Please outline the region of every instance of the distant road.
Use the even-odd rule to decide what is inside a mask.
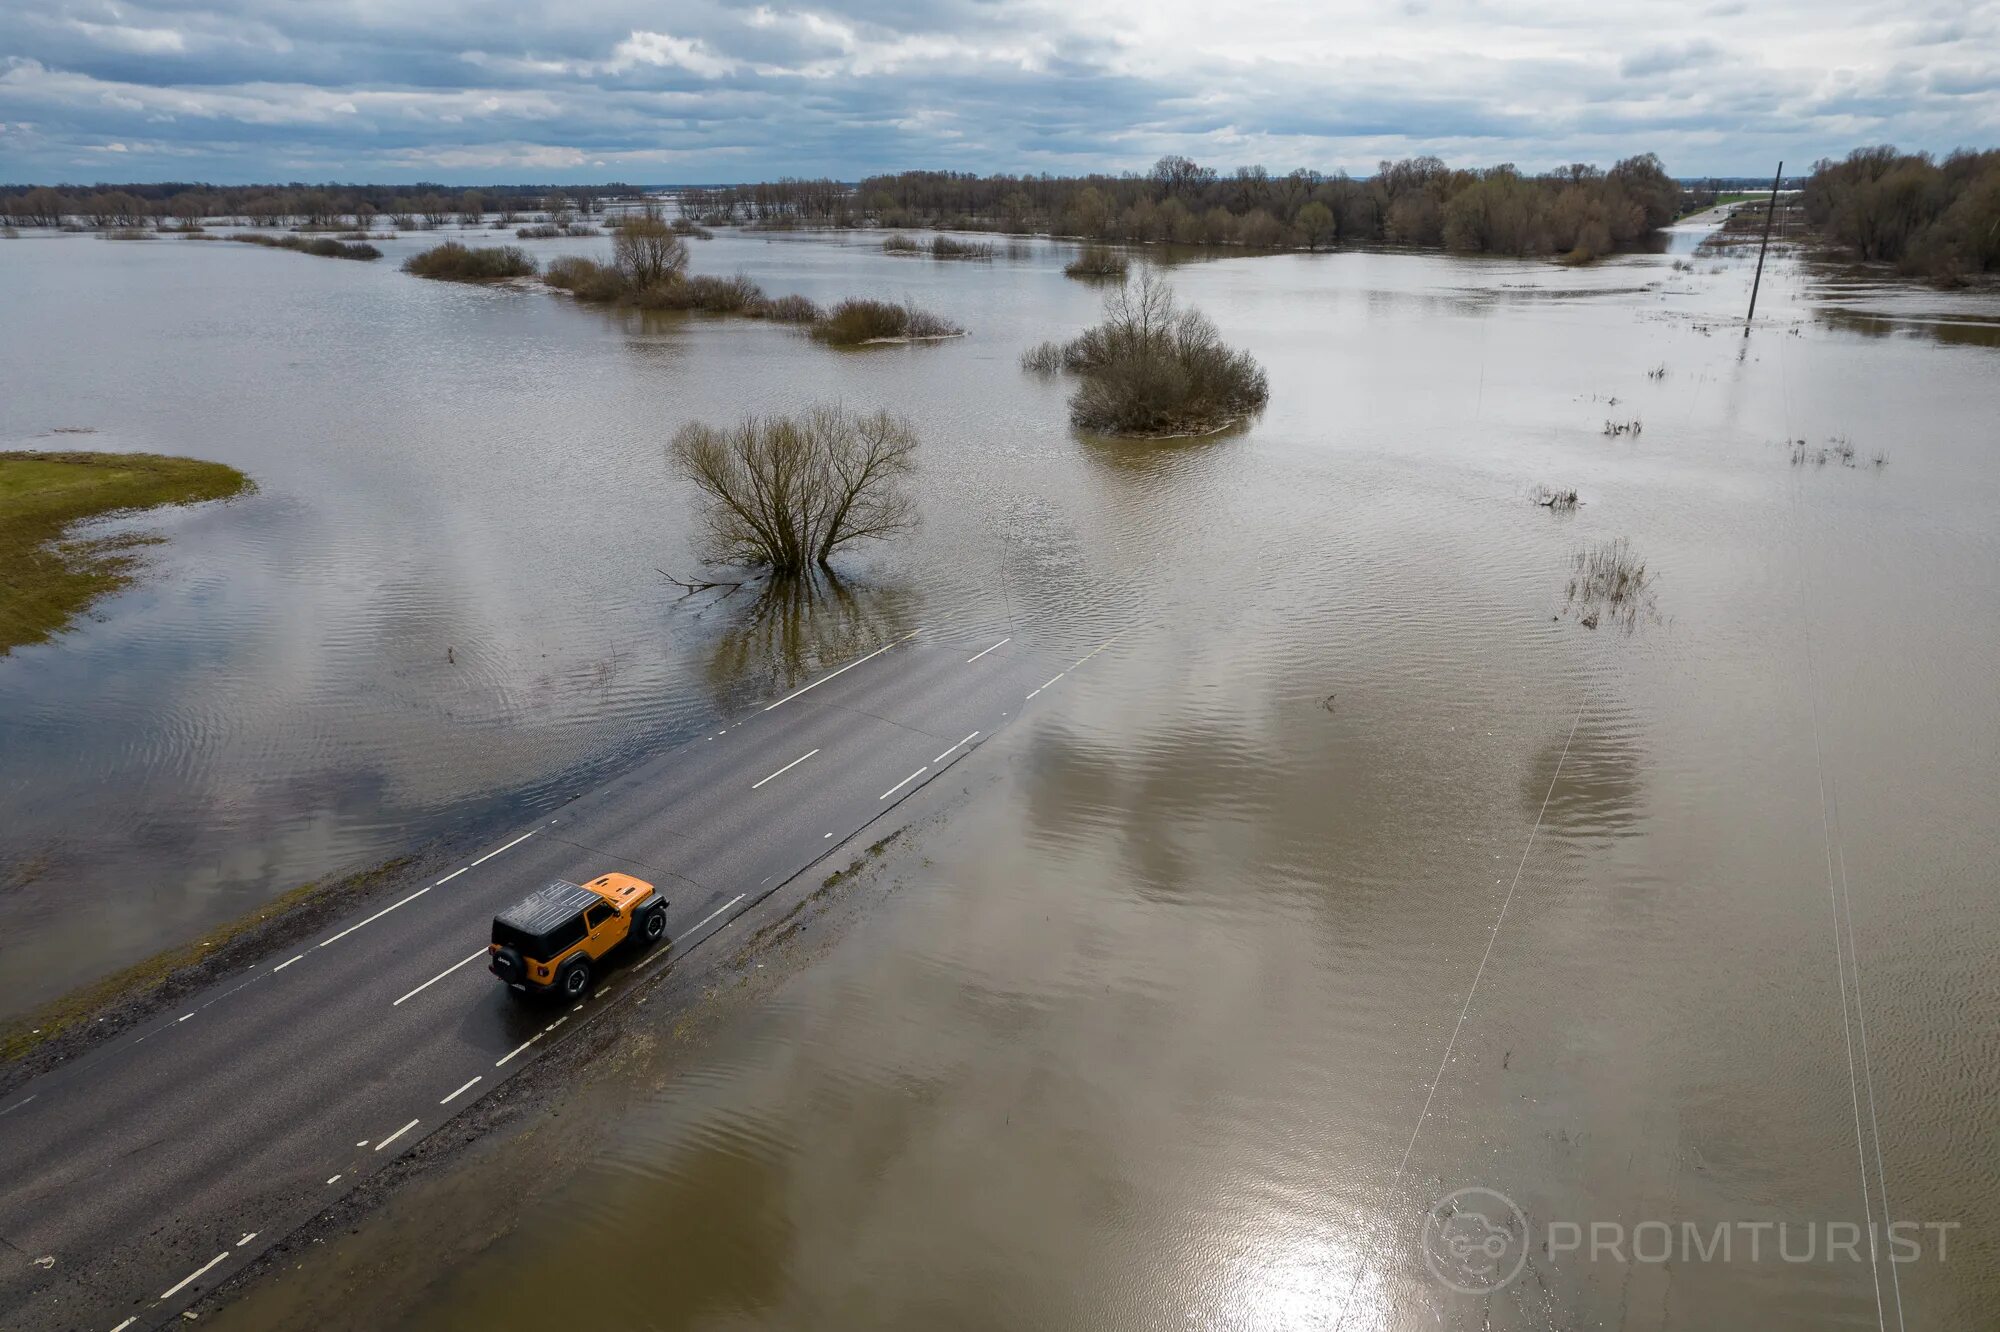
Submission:
[[[566,1023],[583,1024],[643,976],[679,958],[972,751],[1082,661],[1054,659],[1008,637],[966,644],[919,632],[836,670],[716,732],[663,754],[535,824],[506,835],[461,868],[406,889],[198,994],[177,1010],[15,1090],[0,1107],[0,1321],[7,1328],[129,1332],[163,1326],[206,1291],[531,1062]],[[584,880],[612,870],[651,880],[670,900],[671,946],[609,966],[591,997],[573,1007],[517,1001],[484,968],[492,913],[552,879]]]

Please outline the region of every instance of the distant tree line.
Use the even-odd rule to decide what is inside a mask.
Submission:
[[[1163,157],[1146,175],[1027,176],[918,171],[866,178],[850,189],[835,181],[786,179],[762,184],[685,190],[681,207],[700,222],[774,225],[929,227],[1063,235],[1095,240],[1314,249],[1346,244],[1383,243],[1513,255],[1574,254],[1584,259],[1623,246],[1672,221],[1683,209],[1682,189],[1649,153],[1623,160],[1606,171],[1584,163],[1530,176],[1509,164],[1482,170],[1454,170],[1433,156],[1382,163],[1374,176],[1363,179],[1300,170],[1281,176],[1253,166],[1223,174],[1180,156]]]
[[[635,197],[641,191],[625,183],[557,187],[529,185],[454,188],[420,183],[412,186],[287,184],[225,187],[186,183],[0,187],[0,217],[15,226],[118,228],[199,224],[204,219],[231,219],[250,225],[367,229],[380,219],[404,230],[435,228],[457,222],[475,225],[491,212],[508,224],[529,213],[563,216],[600,214],[608,202]]]
[[[1888,145],[1854,150],[1843,161],[1821,160],[1803,187],[1801,201],[1808,223],[1828,240],[1858,259],[1892,263],[1905,273],[1953,284],[1975,274],[2000,272],[2000,150],[1954,152],[1940,163],[1927,154],[1903,154]]]

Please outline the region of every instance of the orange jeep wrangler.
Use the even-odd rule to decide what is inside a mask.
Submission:
[[[624,873],[608,873],[583,886],[558,879],[494,917],[488,968],[516,992],[582,997],[591,985],[594,964],[628,937],[643,948],[665,941],[667,902],[649,883]]]

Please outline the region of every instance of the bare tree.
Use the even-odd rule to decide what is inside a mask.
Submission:
[[[861,415],[836,407],[818,407],[796,417],[751,418],[729,431],[694,422],[680,429],[669,448],[670,461],[703,495],[710,558],[724,562],[767,566],[784,576],[805,572],[811,565],[828,566],[835,551],[854,542],[906,532],[917,524],[916,506],[904,486],[915,470],[916,435],[908,420],[883,412]]]
[[[627,217],[619,227],[613,244],[614,264],[635,293],[682,276],[688,262],[687,248],[657,208],[649,206],[644,214]]]

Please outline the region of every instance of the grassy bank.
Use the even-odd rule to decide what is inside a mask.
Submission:
[[[278,943],[307,933],[416,862],[403,856],[343,878],[307,883],[263,904],[240,919],[206,930],[201,939],[161,952],[52,1001],[0,1027],[0,1078],[12,1082],[39,1071],[39,1058],[23,1069],[5,1068],[34,1054],[66,1059],[223,973],[244,965]]]
[[[0,452],[0,657],[15,647],[47,641],[96,600],[132,582],[140,547],[158,540],[139,533],[97,539],[64,539],[65,530],[83,520],[123,512],[233,497],[251,488],[251,481],[239,471],[218,463],[156,455],[71,452]]]

